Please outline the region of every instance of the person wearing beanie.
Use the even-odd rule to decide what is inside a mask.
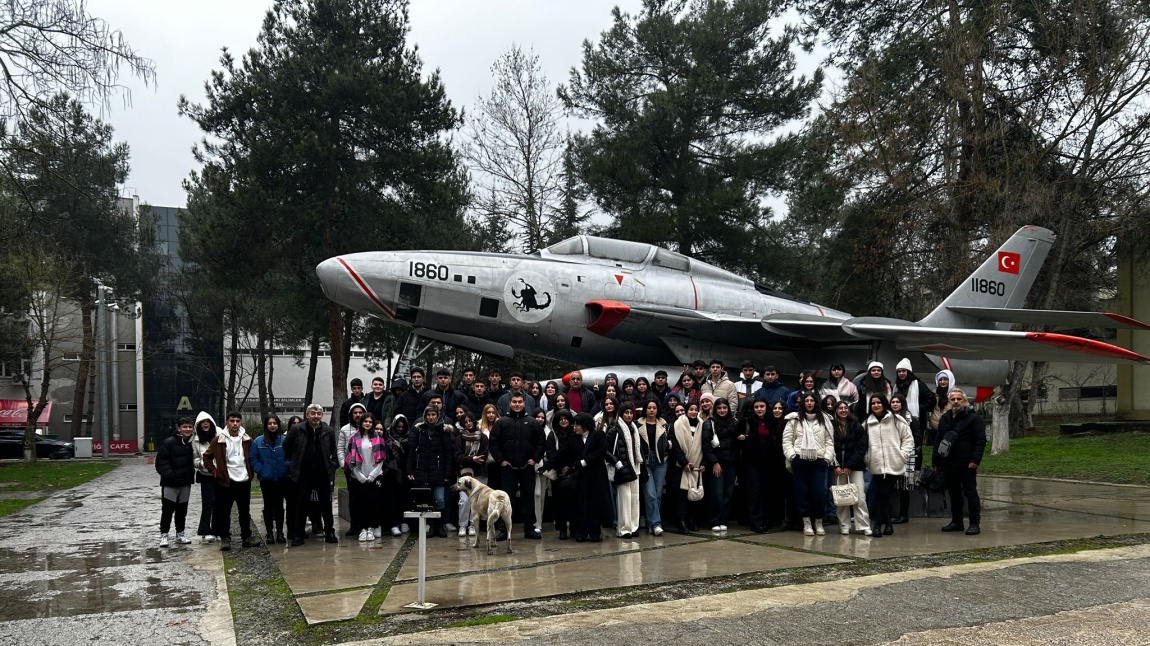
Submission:
[[[875,360],[868,363],[867,372],[863,374],[857,386],[859,400],[856,406],[856,417],[863,421],[871,413],[867,402],[870,395],[878,394],[882,395],[884,399],[888,400],[893,391],[890,381],[884,376],[884,365],[880,362]]]
[[[713,411],[715,403],[717,399],[713,393],[705,392],[699,398],[700,409],[699,418],[701,422],[705,422],[711,415]]]

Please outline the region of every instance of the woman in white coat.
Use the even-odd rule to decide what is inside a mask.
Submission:
[[[872,394],[867,398],[869,411],[865,424],[868,438],[867,464],[871,474],[875,489],[874,503],[871,513],[872,534],[878,535],[880,528],[883,535],[893,534],[890,514],[892,493],[900,482],[905,486],[906,464],[914,452],[914,441],[911,428],[904,418],[892,412],[887,397],[881,394]]]
[[[799,399],[799,411],[787,415],[785,428],[782,436],[783,450],[793,475],[796,504],[799,515],[803,520],[803,531],[805,535],[825,535],[823,520],[826,503],[828,473],[830,468],[835,462],[835,451],[833,435],[833,422],[821,409],[817,392],[804,392]]]

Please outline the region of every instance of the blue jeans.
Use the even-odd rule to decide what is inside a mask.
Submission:
[[[661,524],[661,498],[668,468],[668,463],[654,463],[648,462],[647,467],[649,476],[647,481],[644,485],[644,496],[646,519],[650,529]]]
[[[446,487],[442,485],[430,487],[434,498],[435,509],[442,512],[445,510],[445,495]],[[441,522],[446,522],[445,520],[441,519]]]
[[[827,463],[821,459],[811,460],[805,460],[795,457],[792,461],[796,502],[800,518],[822,519],[825,514],[825,501],[827,490],[826,483]]]

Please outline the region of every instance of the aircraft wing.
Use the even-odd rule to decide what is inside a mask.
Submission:
[[[964,359],[1002,359],[1034,361],[1091,362],[1102,361],[1125,364],[1150,364],[1150,359],[1139,354],[1110,344],[1085,338],[1056,333],[998,330],[925,327],[905,321],[872,317],[862,317],[848,320],[842,324],[843,329],[858,338],[892,342],[900,350],[913,351]]]
[[[594,300],[585,304],[592,319],[586,329],[602,336],[627,341],[646,342],[653,338],[703,339],[710,342],[740,345],[756,335],[762,336],[763,329],[759,318],[721,315],[683,308],[629,304],[611,300]]]
[[[1063,328],[1114,328],[1150,330],[1150,326],[1127,316],[1108,312],[1089,312],[996,308],[961,306],[947,306],[948,310],[982,320],[987,321],[1039,326],[1048,325]]]

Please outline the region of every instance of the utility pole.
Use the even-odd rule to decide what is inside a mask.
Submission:
[[[119,389],[118,369],[119,365],[118,334],[119,304],[113,303],[108,307],[111,314],[109,324],[109,332],[110,338],[108,346],[108,365],[110,373],[110,387],[109,406],[111,421],[111,437],[113,441],[120,441]]]
[[[108,380],[106,360],[106,344],[105,321],[107,317],[105,309],[105,287],[97,282],[96,327],[94,336],[96,343],[96,357],[95,364],[97,372],[97,397],[100,413],[101,456],[105,458],[109,457],[109,417],[107,408]]]

